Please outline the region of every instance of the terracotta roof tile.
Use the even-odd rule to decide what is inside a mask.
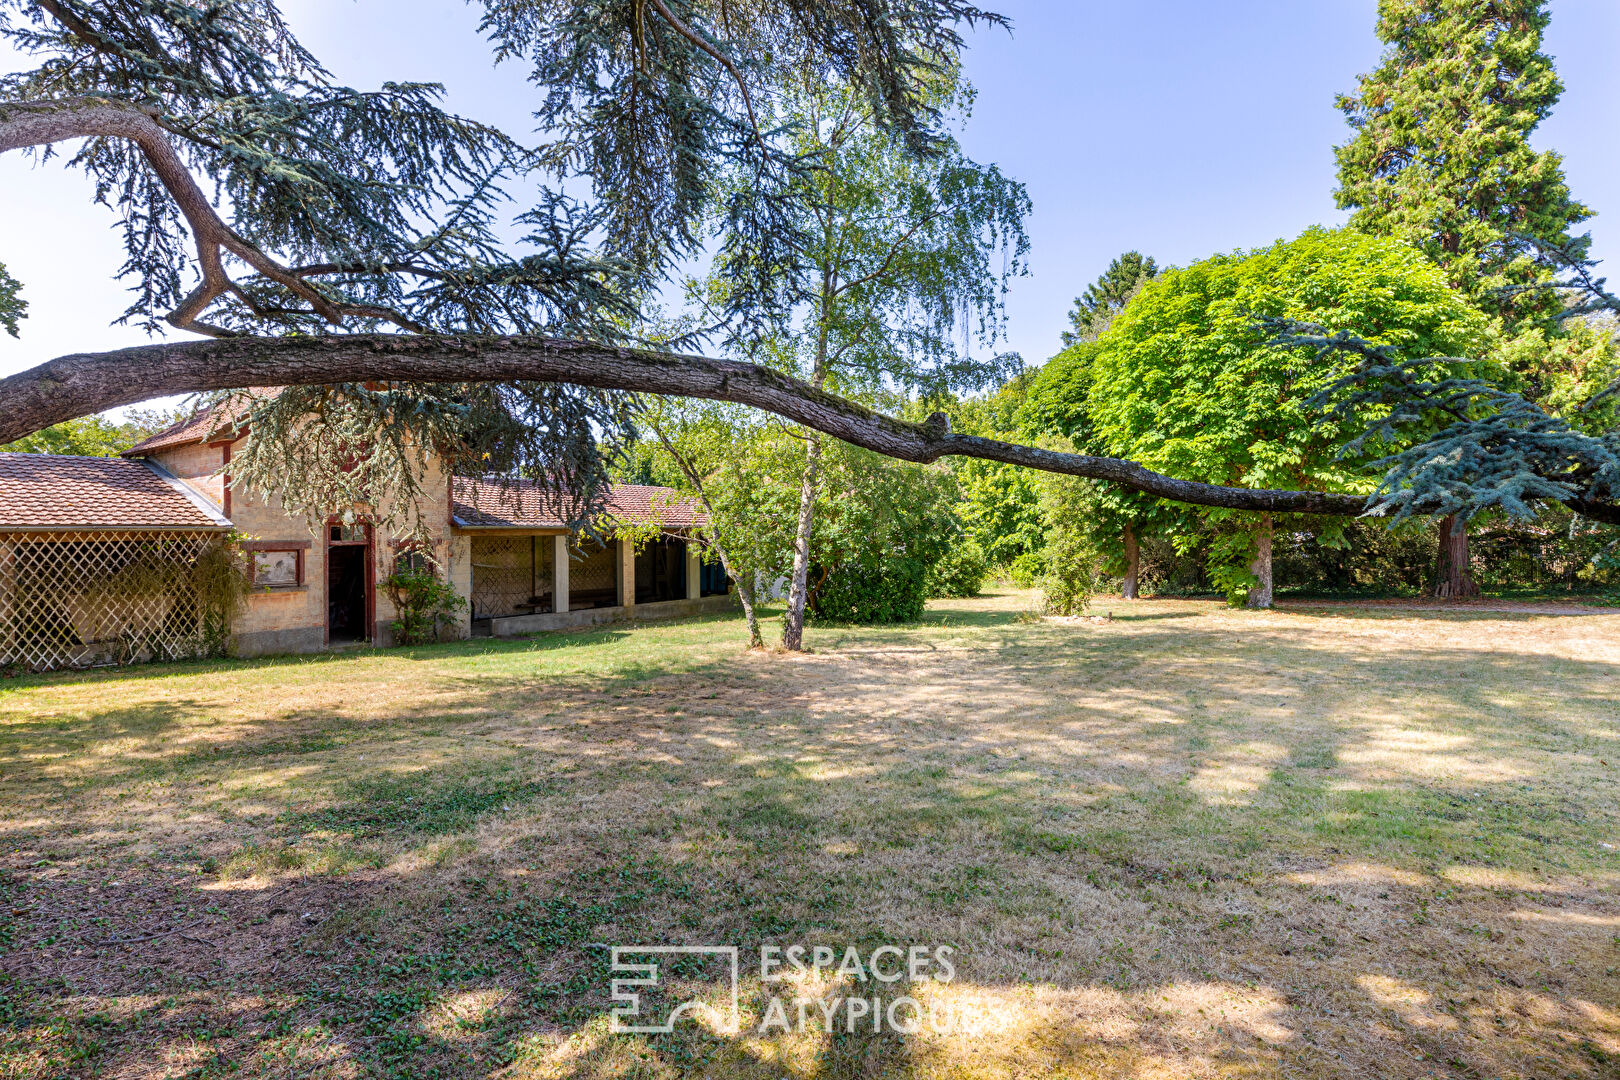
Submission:
[[[161,450],[231,435],[231,415],[220,413],[218,405],[201,408],[190,418],[179,422],[145,439],[123,452],[124,457],[137,457]],[[279,392],[278,388],[252,388],[247,392],[256,397],[269,397]],[[238,404],[232,411],[239,415],[243,412],[243,407]]]
[[[555,494],[528,481],[511,484],[486,479],[454,478],[452,512],[456,525],[468,528],[563,528],[562,509]],[[655,486],[616,484],[610,487],[606,499],[606,511],[633,521],[660,520],[671,528],[689,527],[702,521],[702,516],[694,502],[683,498],[673,489]]]
[[[0,529],[84,528],[88,529],[145,528],[208,529],[228,527],[227,520],[209,513],[183,491],[183,486],[141,462],[124,459],[0,452]]]
[[[215,426],[210,410],[205,409],[195,415],[145,439],[123,452],[126,457],[140,456],[155,451],[202,441],[212,432]]]
[[[667,487],[624,484],[614,484],[608,489],[607,504],[609,512],[634,520],[648,520],[656,518],[669,527],[685,527],[702,523],[703,515],[695,500],[685,498],[673,489]]]

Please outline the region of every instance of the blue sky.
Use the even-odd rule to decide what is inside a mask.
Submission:
[[[1009,306],[1009,344],[1032,363],[1054,353],[1072,299],[1117,254],[1133,247],[1173,264],[1295,235],[1309,225],[1343,221],[1333,202],[1333,148],[1348,132],[1332,101],[1377,61],[1373,0],[1005,0],[996,6],[1014,19],[1014,31],[974,33],[966,68],[980,94],[962,139],[970,154],[1025,182],[1033,199],[1031,275],[1015,283]],[[32,309],[20,342],[0,334],[0,376],[65,353],[144,343],[144,332],[108,325],[126,303],[112,275],[121,261],[109,211],[89,205],[90,185],[55,162],[36,169],[14,152],[0,158],[0,258],[23,283]],[[488,47],[476,34],[476,10],[454,0],[284,0],[284,8],[304,39],[340,79],[361,87],[404,78],[444,82],[453,109],[526,133],[533,94],[517,65],[492,69]],[[1555,0],[1547,45],[1567,86],[1564,99],[1535,142],[1564,154],[1571,189],[1600,215],[1591,222],[1599,257],[1620,255],[1620,150],[1612,133],[1620,100],[1620,7],[1611,0]],[[0,50],[0,66],[17,62]]]

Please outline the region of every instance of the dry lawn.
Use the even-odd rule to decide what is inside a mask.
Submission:
[[[813,631],[809,656],[747,655],[739,622],[725,618],[372,654],[157,668],[0,682],[0,1076],[868,1077],[1612,1077],[1620,1075],[1620,616],[1333,606],[1248,614],[1201,602],[1100,602],[1112,621],[1031,622],[1026,595],[940,603],[921,627]],[[610,1034],[608,944],[792,944],[954,946],[956,980],[908,987],[923,1002],[949,1004],[965,1028],[941,1034],[757,1032],[765,1000],[755,959],[744,959],[740,1034],[684,1021],[672,1036]],[[679,966],[677,992],[724,997],[710,967]]]

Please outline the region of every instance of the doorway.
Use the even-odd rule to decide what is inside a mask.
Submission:
[[[362,641],[369,638],[368,538],[362,535],[359,539],[330,537],[327,551],[327,637],[329,645]],[[332,533],[339,533],[339,527],[332,527]]]

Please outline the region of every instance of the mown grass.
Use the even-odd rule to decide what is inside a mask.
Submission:
[[[919,626],[814,630],[809,657],[747,654],[741,625],[730,617],[340,656],[180,665],[6,681],[0,695],[0,1076],[828,1076],[1608,1076],[1620,1073],[1620,811],[1615,800],[1620,752],[1620,619],[1330,606],[1251,614],[1196,601],[1099,602],[1110,623],[1031,622],[1027,595],[936,604]],[[685,1023],[669,1036],[609,1033],[609,945],[670,944],[792,944],[953,946],[956,980],[900,986],[978,1020],[971,1032],[758,1032],[770,990],[744,960],[741,1033]],[[726,996],[713,965],[686,960],[647,1004]]]

